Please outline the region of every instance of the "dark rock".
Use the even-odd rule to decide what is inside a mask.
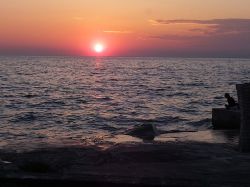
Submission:
[[[154,139],[157,134],[156,127],[153,125],[147,125],[146,124],[139,126],[134,128],[134,129],[129,130],[126,134],[132,136],[143,139],[144,140],[154,140]]]
[[[51,170],[50,166],[46,163],[38,162],[29,162],[25,163],[19,166],[20,169],[26,172],[39,173],[47,173],[51,171]]]
[[[230,110],[223,108],[213,108],[212,111],[212,122],[214,129],[239,129],[240,127],[241,120],[240,119],[240,110]]]

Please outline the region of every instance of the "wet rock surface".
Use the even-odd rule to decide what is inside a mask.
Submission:
[[[250,186],[250,154],[242,154],[237,151],[237,147],[222,143],[208,143],[189,141],[184,142],[165,142],[135,143],[117,144],[105,149],[91,146],[79,147],[53,148],[20,153],[13,153],[1,152],[0,155],[1,160],[6,162],[0,162],[0,176],[2,185],[7,184],[10,186],[27,186],[50,184],[58,184],[65,186],[72,184],[79,186],[86,184],[89,186],[145,186],[143,185],[153,186]]]

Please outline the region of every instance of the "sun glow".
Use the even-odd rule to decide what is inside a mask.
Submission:
[[[94,50],[96,53],[100,53],[104,51],[104,47],[103,44],[99,43],[98,43],[94,45]]]

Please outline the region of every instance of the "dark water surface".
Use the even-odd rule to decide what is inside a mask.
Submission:
[[[196,59],[174,58],[93,58],[53,57],[0,57],[0,121],[0,148],[7,149],[13,147],[30,147],[69,144],[81,142],[90,137],[121,133],[125,130],[139,124],[154,124],[161,130],[205,130],[211,128],[211,108],[224,106],[225,100],[223,96],[226,91],[236,97],[235,84],[249,82],[250,78],[250,59]]]

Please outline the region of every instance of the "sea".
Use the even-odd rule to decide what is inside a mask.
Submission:
[[[0,61],[0,149],[9,150],[7,149],[17,150],[21,148],[31,149],[54,146],[64,146],[82,144],[87,141],[95,143],[101,136],[104,140],[107,136],[122,134],[128,130],[140,125],[155,125],[160,131],[202,131],[212,128],[211,120],[213,107],[224,107],[225,102],[224,93],[229,93],[237,100],[236,84],[250,82],[250,59],[224,58],[176,58],[154,57],[50,57],[16,56],[1,56]]]

